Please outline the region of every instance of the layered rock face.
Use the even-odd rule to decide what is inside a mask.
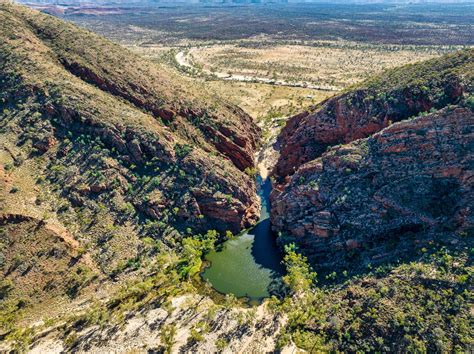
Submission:
[[[70,202],[72,207],[94,211],[106,208],[116,223],[130,222],[138,228],[146,224],[154,239],[184,231],[203,232],[209,229],[237,232],[258,220],[259,203],[254,180],[243,171],[254,166],[254,155],[260,136],[260,131],[251,118],[238,108],[187,85],[172,73],[98,36],[52,17],[20,6],[2,5],[0,9],[0,83],[1,89],[0,116],[8,143],[30,158],[38,158],[38,175],[44,174],[55,190]]]
[[[369,80],[348,92],[327,100],[313,109],[291,118],[279,136],[279,142],[281,146],[280,157],[274,169],[274,175],[282,180],[286,176],[292,175],[301,165],[318,157],[330,146],[347,143],[357,139],[367,137],[393,123],[433,109],[439,109],[449,104],[455,104],[461,99],[467,88],[466,74],[472,77],[473,65],[473,50],[467,50],[440,58],[388,71],[382,75]]]
[[[300,166],[287,185],[278,187],[273,194],[271,219],[274,229],[298,242],[314,263],[326,268],[345,267],[356,257],[362,257],[365,261],[358,264],[373,264],[409,253],[436,237],[448,240],[461,236],[472,235],[474,228],[474,218],[472,214],[474,199],[474,158],[472,153],[474,144],[474,113],[471,101],[470,106],[462,104],[450,107],[428,115],[394,124],[373,136],[345,145],[334,147],[320,157]]]
[[[424,62],[388,71],[339,96],[327,100],[311,112],[305,112],[291,119],[280,135],[281,154],[274,171],[277,182],[272,193],[272,207],[271,218],[273,229],[285,237],[300,244],[316,266],[329,269],[338,266],[348,268],[384,261],[411,252],[434,237],[450,238],[460,234],[472,234],[472,176],[473,170],[472,151],[474,51],[469,49]],[[364,261],[349,263],[356,256]]]
[[[260,131],[251,118],[239,108],[222,101],[215,97],[208,97],[202,92],[196,92],[184,85],[179,78],[159,67],[133,55],[119,46],[115,45],[92,33],[81,30],[71,24],[62,22],[52,17],[30,13],[22,19],[29,25],[36,36],[53,51],[56,58],[66,70],[81,79],[116,97],[122,98],[132,105],[151,114],[162,121],[173,133],[211,150],[216,150],[231,160],[235,166],[241,170],[254,165],[254,153],[259,140]],[[106,46],[107,50],[99,49]]]

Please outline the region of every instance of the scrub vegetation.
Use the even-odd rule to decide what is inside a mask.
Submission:
[[[399,105],[391,93],[409,92],[426,99],[418,115],[404,117],[402,122],[422,122],[443,109],[442,114],[460,111],[469,119],[473,108],[472,87],[463,84],[473,79],[472,50],[445,55],[472,43],[472,17],[461,4],[439,9],[431,5],[346,7],[324,5],[226,8],[188,7],[176,15],[176,7],[119,8],[113,15],[66,6],[60,16],[114,40],[125,47],[65,21],[19,5],[0,3],[0,351],[74,352],[101,351],[132,352],[267,352],[273,350],[305,350],[309,352],[463,352],[474,346],[472,300],[474,246],[472,228],[452,231],[448,238],[437,237],[416,245],[407,257],[386,258],[379,262],[359,262],[354,248],[347,253],[354,263],[349,267],[321,271],[303,243],[285,232],[278,234],[286,271],[275,294],[258,304],[233,295],[219,293],[201,278],[208,254],[256,223],[260,214],[255,179],[260,167],[255,156],[262,145],[273,150],[276,135],[289,117],[305,109],[314,113],[340,92],[348,101],[364,91],[372,95],[361,100],[378,115],[388,104]],[[222,80],[202,71],[237,70],[242,73],[311,81],[337,86],[336,91]],[[370,150],[366,139],[353,146],[341,145],[328,150],[327,159],[336,164],[337,151],[353,151],[340,160],[346,182]],[[290,182],[305,197],[320,191],[324,183],[303,173]],[[182,50],[193,56],[198,71],[182,71],[174,55]],[[428,33],[413,23],[412,9],[424,10],[430,25]],[[453,78],[456,102],[446,103],[442,91],[445,77]],[[344,211],[350,210],[350,191],[344,188],[332,204]],[[436,128],[438,141],[446,131],[441,123]],[[411,63],[433,57],[440,58],[416,65]],[[400,34],[413,29],[410,39]],[[341,60],[349,52],[357,58]],[[469,126],[463,128],[463,137],[468,136]],[[468,224],[470,213],[460,220]],[[365,78],[388,69],[383,75]],[[364,187],[373,175],[366,174]],[[295,50],[293,65],[289,52]]]

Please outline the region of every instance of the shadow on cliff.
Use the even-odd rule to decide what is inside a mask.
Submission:
[[[265,268],[271,269],[280,276],[284,273],[284,268],[282,264],[283,254],[277,244],[276,237],[271,230],[270,219],[267,218],[256,225],[249,233],[255,236],[251,252],[255,262]]]

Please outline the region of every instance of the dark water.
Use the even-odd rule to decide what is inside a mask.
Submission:
[[[259,193],[262,203],[261,217],[258,224],[234,239],[225,242],[220,250],[209,253],[205,258],[212,264],[201,273],[203,278],[211,283],[216,290],[225,294],[231,293],[238,297],[246,297],[253,301],[258,301],[270,295],[272,289],[278,285],[284,270],[281,264],[282,254],[276,243],[276,236],[271,232],[269,215],[270,207],[269,197],[271,189],[271,183],[268,179],[264,181],[259,179]]]

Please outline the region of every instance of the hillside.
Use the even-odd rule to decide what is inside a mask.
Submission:
[[[451,104],[459,102],[464,94],[473,90],[474,71],[473,48],[438,58],[390,70],[349,89],[344,93],[329,99],[310,110],[299,114],[289,120],[279,137],[281,147],[280,156],[273,173],[280,178],[293,174],[301,165],[322,155],[329,146],[347,143],[357,139],[367,137],[391,124],[417,115],[421,113],[439,109]]]
[[[274,173],[279,182],[272,194],[272,223],[274,230],[302,245],[304,250],[318,266],[330,269],[336,266],[345,269],[363,267],[370,263],[381,263],[406,257],[434,238],[447,238],[451,235],[472,233],[472,155],[472,93],[474,89],[474,51],[469,49],[431,60],[391,70],[324,102],[312,111],[302,113],[290,119],[280,136],[281,151]]]
[[[49,165],[56,165],[64,155],[82,153],[76,148],[82,145],[95,150],[97,155],[84,157],[96,159],[95,164],[70,157],[68,161],[90,167],[98,163],[95,178],[74,181],[75,186],[84,185],[79,193],[97,193],[104,192],[121,172],[130,174],[123,183],[138,183],[136,191],[142,193],[133,201],[136,207],[152,218],[159,212],[153,210],[158,195],[150,196],[149,192],[166,194],[179,192],[181,186],[197,186],[194,195],[179,195],[186,202],[180,205],[183,209],[196,203],[204,209],[202,215],[224,222],[223,226],[235,231],[252,221],[252,217],[244,213],[255,203],[253,181],[242,172],[254,164],[253,154],[259,139],[259,131],[250,118],[239,109],[217,99],[197,95],[179,84],[179,80],[158,67],[97,36],[48,16],[19,7],[3,7],[2,12],[2,34],[4,38],[2,50],[2,107],[4,122],[19,119],[20,126],[28,124],[30,132],[20,132],[18,148],[30,144],[43,159],[50,158]],[[213,203],[224,203],[228,201],[235,214],[233,219],[225,220],[225,216],[212,215]],[[160,177],[150,182],[160,187],[146,192],[138,180],[148,184],[151,177]],[[56,177],[68,188],[67,177],[58,172]],[[205,230],[206,218],[196,224]],[[194,206],[193,215],[200,211]]]
[[[473,161],[472,152],[474,115],[473,108],[462,103],[426,115],[394,124],[368,138],[331,148],[320,157],[300,166],[287,185],[273,192],[272,224],[274,228],[289,238],[295,240],[318,267],[330,269],[365,269],[369,263],[374,267],[380,264],[407,259],[436,241],[445,244],[472,243],[474,220],[471,210],[474,198],[472,181]]]
[[[245,172],[252,169],[260,132],[249,116],[238,108],[205,93],[186,86],[173,74],[92,33],[44,14],[23,7],[1,4],[0,10],[0,162],[3,167],[0,177],[2,207],[0,216],[2,233],[2,295],[32,304],[62,295],[74,299],[84,288],[98,286],[97,279],[120,279],[122,274],[146,267],[160,249],[178,248],[183,237],[207,232],[211,229],[236,233],[255,222],[260,214],[254,178]]]

